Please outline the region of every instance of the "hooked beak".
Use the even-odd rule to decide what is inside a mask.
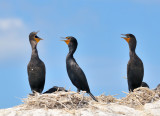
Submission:
[[[129,44],[130,38],[127,37],[126,34],[120,34],[126,37],[121,37],[121,38],[125,39]]]
[[[70,43],[70,39],[67,37],[60,37],[65,40],[60,40],[63,41],[68,45]]]

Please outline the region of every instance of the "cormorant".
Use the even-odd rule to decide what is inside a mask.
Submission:
[[[125,39],[128,42],[129,46],[129,50],[130,50],[129,54],[130,56],[130,60],[128,61],[127,68],[127,73],[128,87],[129,91],[133,91],[136,88],[140,87],[143,79],[144,73],[143,63],[139,57],[137,55],[135,51],[136,47],[136,43],[137,43],[135,36],[132,34],[122,34],[122,35],[126,36],[121,38]]]
[[[84,73],[75,60],[73,56],[73,55],[76,50],[78,44],[76,39],[74,37],[70,36],[69,36],[65,38],[67,40],[63,40],[61,41],[65,41],[69,48],[69,52],[66,58],[66,62],[67,72],[70,79],[73,85],[76,86],[77,90],[77,92],[80,92],[80,90],[85,91],[96,101],[98,102],[96,98],[94,97],[90,91],[88,83],[86,77]]]
[[[141,87],[145,87],[149,88],[149,86],[146,82],[142,82]]]
[[[64,89],[66,88],[54,86],[52,88],[43,93],[44,94],[48,93],[46,94],[51,93],[52,93],[56,91],[62,91],[69,92],[66,90]]]
[[[29,36],[29,40],[32,48],[32,53],[30,61],[27,67],[28,75],[29,82],[31,89],[34,95],[35,92],[43,93],[42,92],[44,88],[45,80],[45,72],[46,74],[45,64],[41,60],[38,55],[37,46],[38,42],[41,40],[43,40],[37,36],[37,33],[39,32],[31,32]]]

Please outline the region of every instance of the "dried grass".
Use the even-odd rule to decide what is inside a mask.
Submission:
[[[89,108],[96,109],[100,106],[109,104],[110,103],[114,103],[122,105],[125,105],[133,108],[140,109],[146,104],[144,103],[150,103],[155,101],[160,100],[160,91],[156,91],[143,87],[141,87],[136,89],[135,88],[134,92],[128,93],[127,96],[121,99],[117,99],[113,96],[109,95],[110,96],[107,96],[103,94],[99,96],[96,96],[96,99],[100,102],[96,102],[89,96],[85,96],[85,92],[78,93],[70,91],[66,92],[62,91],[57,91],[53,93],[49,94],[40,94],[36,93],[35,96],[28,96],[28,98],[23,98],[24,106],[27,109],[39,108],[54,109],[64,109],[68,111],[75,110],[81,108]]]
[[[134,92],[129,93],[128,95],[120,100],[119,104],[124,105],[126,105],[133,108],[140,109],[147,103],[150,103],[154,101],[156,101],[160,98],[156,98],[155,95],[156,94],[155,91],[149,89],[145,87],[142,87],[135,89]]]

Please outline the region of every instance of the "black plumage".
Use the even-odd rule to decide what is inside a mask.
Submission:
[[[136,88],[140,87],[143,79],[144,74],[144,70],[143,63],[139,57],[137,55],[135,51],[136,47],[136,43],[137,43],[135,36],[132,34],[121,34],[127,37],[121,37],[123,38],[128,42],[129,46],[129,51],[130,49],[129,56],[130,54],[130,59],[127,66],[127,73],[128,87],[129,91],[133,91]]]
[[[36,92],[42,93],[43,89],[44,89],[45,79],[45,72],[46,74],[45,64],[41,60],[38,55],[37,47],[37,43],[41,40],[43,40],[37,36],[37,32],[31,32],[29,36],[29,40],[32,48],[32,53],[30,61],[27,67],[28,75],[28,76],[30,87],[33,93]]]
[[[149,86],[146,82],[142,82],[141,87],[145,87],[149,88]]]
[[[62,91],[69,92],[66,90],[64,89],[66,88],[54,86],[48,90],[42,94],[46,94],[51,93],[58,91]]]
[[[79,92],[81,90],[86,91],[96,102],[97,100],[92,94],[90,91],[90,89],[85,75],[83,71],[79,66],[75,60],[73,56],[73,55],[76,50],[78,44],[76,39],[74,37],[70,36],[65,38],[68,40],[62,40],[65,41],[67,43],[69,48],[69,52],[66,58],[66,62],[67,72],[70,79],[73,85],[77,87],[77,91]]]

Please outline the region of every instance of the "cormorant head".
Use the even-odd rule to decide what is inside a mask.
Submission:
[[[43,39],[37,36],[37,33],[39,32],[31,32],[29,36],[29,40],[31,44],[32,45],[36,45],[40,40],[44,40]]]
[[[65,41],[69,48],[69,49],[73,49],[76,50],[78,43],[75,37],[71,36],[65,37],[66,40],[61,40],[64,41]]]
[[[137,43],[135,36],[132,34],[120,34],[126,37],[120,37],[124,39],[125,39],[128,43],[131,51],[132,49],[134,51],[136,47],[136,43]]]

